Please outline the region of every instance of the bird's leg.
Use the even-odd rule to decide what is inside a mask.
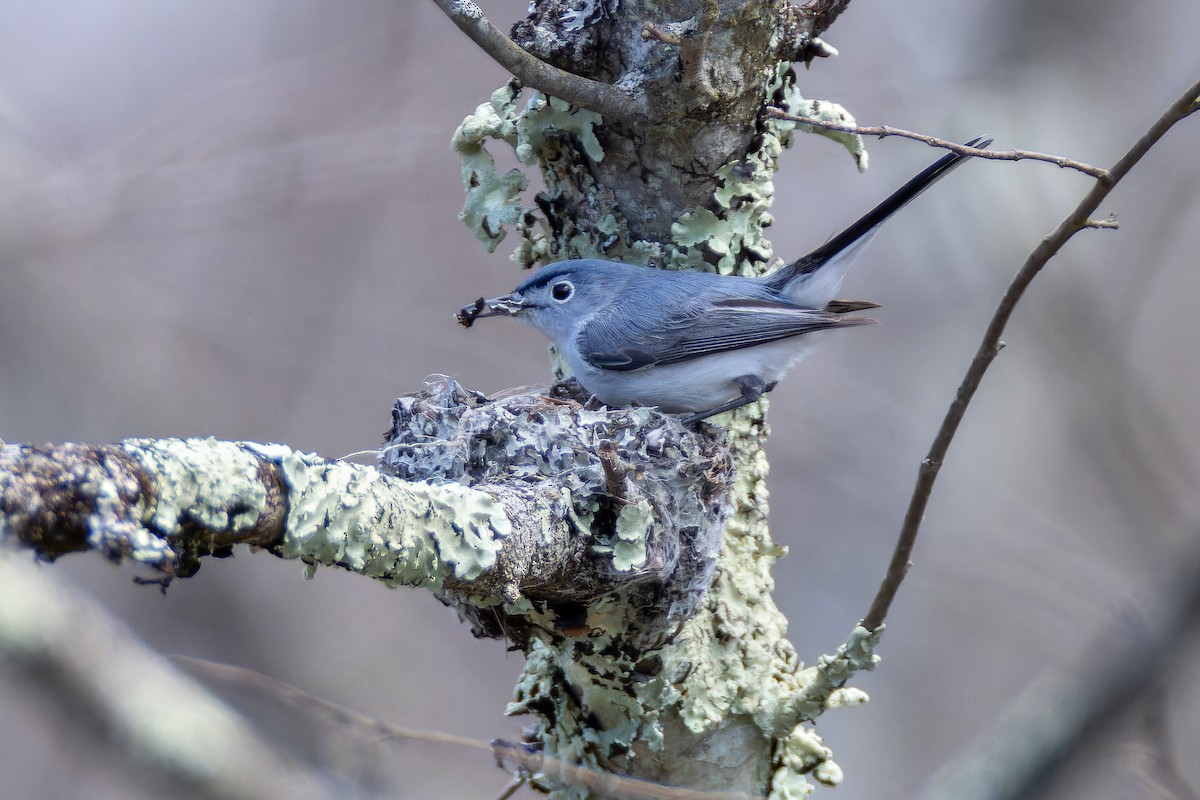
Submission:
[[[688,425],[698,422],[714,415],[741,407],[757,400],[775,387],[776,383],[766,384],[760,377],[753,375],[743,375],[734,380],[741,390],[740,396],[710,409],[689,415],[682,420],[683,425]]]

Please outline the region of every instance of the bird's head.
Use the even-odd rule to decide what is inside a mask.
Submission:
[[[482,298],[460,309],[456,319],[468,328],[476,319],[495,316],[516,316],[527,322],[558,343],[575,334],[583,322],[598,310],[611,302],[615,294],[620,291],[621,264],[590,260],[572,260],[551,264],[524,281],[510,294],[489,299]]]

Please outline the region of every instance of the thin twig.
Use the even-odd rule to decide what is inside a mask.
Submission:
[[[486,741],[435,731],[426,731],[403,728],[379,719],[360,714],[252,669],[184,655],[172,655],[171,660],[183,666],[194,674],[229,685],[241,686],[278,699],[293,707],[312,713],[319,713],[336,723],[353,729],[368,730],[378,734],[381,741],[393,740],[412,741],[455,746],[491,753],[493,749]]]
[[[528,776],[522,771],[514,775],[501,793],[497,796],[496,800],[509,800],[520,788],[526,784],[528,780]]]
[[[568,787],[587,789],[589,797],[605,800],[764,800],[762,795],[733,790],[729,791],[696,789],[661,784],[622,776],[544,756],[541,751],[519,744],[497,739],[491,743],[499,764],[506,768],[517,767],[537,777],[541,781]]]
[[[183,655],[175,655],[170,658],[196,674],[231,685],[239,685],[279,699],[293,707],[322,714],[335,723],[379,734],[380,742],[391,740],[414,741],[455,746],[492,753],[499,765],[506,770],[540,776],[544,779],[564,786],[588,788],[595,797],[628,800],[758,800],[758,796],[736,791],[714,791],[666,785],[622,776],[546,756],[538,749],[498,739],[491,742],[434,731],[424,731],[404,728],[379,719],[362,715],[279,680],[247,668]]]
[[[996,151],[970,147],[934,137],[889,126],[865,126],[845,125],[788,113],[774,107],[766,108],[767,116],[830,130],[882,138],[894,136],[916,140],[933,147],[945,149],[957,153],[985,159],[1014,161],[1025,160],[1034,160],[1048,162],[1063,168],[1073,169],[1098,179],[1103,179],[1107,173],[1104,169],[1082,162],[1058,156],[1031,151],[1021,150]]]
[[[909,568],[909,561],[931,492],[944,459],[969,404],[987,370],[1004,345],[1001,337],[1009,319],[1028,286],[1050,259],[1079,231],[1089,227],[1091,215],[1114,187],[1161,137],[1176,123],[1186,117],[1200,96],[1200,81],[1197,81],[1163,113],[1155,123],[1110,170],[1104,171],[1078,206],[1029,256],[1014,278],[997,307],[974,357],[956,393],[926,458],[921,463],[916,483],[891,562],[877,594],[861,624],[870,631],[883,623],[891,603]]]
[[[519,46],[488,20],[476,4],[467,0],[434,0],[437,6],[489,56],[527,86],[575,105],[595,111],[610,120],[632,121],[648,116],[648,103],[644,96],[623,90],[613,85],[594,80],[565,71],[539,59]]]

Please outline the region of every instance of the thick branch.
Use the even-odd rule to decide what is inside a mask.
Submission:
[[[50,561],[66,553],[94,549],[117,561],[128,557],[153,569],[166,578],[187,577],[197,570],[199,556],[227,551],[234,543],[267,545],[277,541],[283,530],[286,502],[278,469],[250,448],[208,440],[180,441],[131,440],[119,445],[4,446],[0,451],[0,541],[8,537],[34,549],[38,556]]]
[[[609,120],[630,122],[649,116],[649,106],[644,93],[591,79],[562,70],[539,59],[520,47],[488,20],[477,5],[469,0],[434,0],[438,7],[479,47],[524,84],[544,93],[596,112]]]
[[[655,641],[690,616],[711,578],[723,517],[719,499],[728,488],[729,460],[716,442],[655,411],[586,412],[573,402],[520,394],[489,404],[447,382],[397,402],[394,431],[384,455],[385,469],[322,459],[283,447],[201,440],[131,440],[111,446],[5,447],[0,451],[0,534],[32,547],[43,559],[89,548],[147,565],[167,579],[194,574],[203,555],[223,554],[236,542],[255,544],[284,557],[349,569],[390,584],[421,586],[460,606],[484,635],[505,636],[523,645],[530,625],[587,629],[586,604],[623,589],[657,593],[634,627]],[[534,613],[534,602],[550,610],[544,617]]]
[[[561,69],[522,48],[487,19],[480,8],[469,0],[434,0],[435,4],[480,48],[524,84],[546,94],[601,114],[607,121],[634,124],[652,119],[655,110],[643,80],[625,80],[608,83]],[[821,32],[827,29],[849,4],[850,0],[810,0],[804,4],[783,3],[778,13],[780,28],[789,35],[779,37],[781,50],[776,56],[782,60],[809,60],[815,55],[829,55],[828,48],[813,46]],[[716,0],[706,0],[692,24],[682,26],[704,35],[712,26],[720,14]],[[693,42],[668,34],[658,40],[684,46],[685,51]],[[652,21],[646,21],[643,30],[651,37],[659,30]],[[693,59],[691,69],[699,69],[699,59]]]
[[[1151,127],[1105,175],[1098,178],[1090,191],[1071,214],[1035,248],[1014,278],[998,306],[929,451],[922,463],[898,541],[886,575],[877,594],[861,624],[869,630],[874,630],[883,623],[891,603],[909,568],[911,555],[933,487],[947,452],[970,402],[992,362],[1004,345],[1001,337],[1009,319],[1028,286],[1046,264],[1079,231],[1095,226],[1091,216],[1113,188],[1172,126],[1189,115],[1200,96],[1200,81],[1197,81],[1166,110]]]
[[[761,237],[759,211],[743,220],[746,209],[765,209],[770,199],[746,192],[761,185],[791,127],[760,116],[767,101],[786,106],[800,99],[790,64],[835,52],[815,38],[847,4],[844,0],[813,2],[753,2],[655,3],[648,0],[576,4],[536,3],[506,38],[469,3],[437,0],[439,6],[488,52],[527,85],[555,98],[547,103],[538,98],[518,112],[512,99],[494,95],[491,105],[481,106],[463,128],[512,143],[522,163],[540,162],[545,185],[536,210],[517,207],[523,180],[491,175],[491,158],[475,159],[467,175],[468,205],[462,217],[491,248],[513,223],[527,240],[517,260],[527,264],[600,254],[610,258],[701,269],[719,257],[719,271],[750,270],[769,259],[770,247]],[[702,236],[714,243],[710,250],[694,237],[711,212],[736,219]],[[690,212],[701,218],[683,222],[685,233],[674,227]],[[536,232],[540,220],[550,235]]]

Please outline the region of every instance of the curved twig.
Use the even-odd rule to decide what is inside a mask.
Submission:
[[[240,685],[274,698],[290,706],[348,728],[376,734],[379,742],[394,740],[403,742],[412,741],[491,752],[499,765],[522,776],[539,775],[545,780],[565,786],[586,788],[596,797],[629,800],[754,800],[754,796],[744,792],[706,790],[672,786],[621,776],[590,767],[571,763],[543,754],[540,749],[499,739],[488,742],[441,732],[405,728],[380,719],[360,714],[269,676],[247,668],[183,655],[173,655],[172,659],[195,674],[230,685]]]
[[[1013,150],[999,151],[970,147],[934,137],[889,126],[866,126],[844,125],[800,115],[790,114],[773,107],[765,110],[768,116],[830,130],[882,138],[896,136],[922,142],[930,146],[944,149],[964,155],[986,159],[1015,161],[1024,160],[1034,160],[1048,162],[1063,168],[1073,169],[1101,180],[1108,174],[1106,170],[1086,163],[1059,156],[1024,150]]]
[[[434,0],[437,6],[488,55],[523,83],[546,94],[598,113],[607,119],[630,122],[648,116],[648,103],[644,95],[621,89],[614,85],[593,80],[560,69],[539,59],[519,46],[488,20],[477,5],[469,0]]]
[[[1016,275],[999,303],[973,359],[946,414],[929,452],[920,465],[918,476],[893,556],[879,590],[860,625],[873,631],[883,623],[891,603],[910,566],[909,561],[931,492],[946,454],[971,400],[992,362],[1004,345],[1001,336],[1017,304],[1032,281],[1051,258],[1080,230],[1096,226],[1091,215],[1114,187],[1172,126],[1195,111],[1200,99],[1200,81],[1197,81],[1166,110],[1151,127],[1113,167],[1099,175],[1093,187],[1072,213],[1034,249]]]

